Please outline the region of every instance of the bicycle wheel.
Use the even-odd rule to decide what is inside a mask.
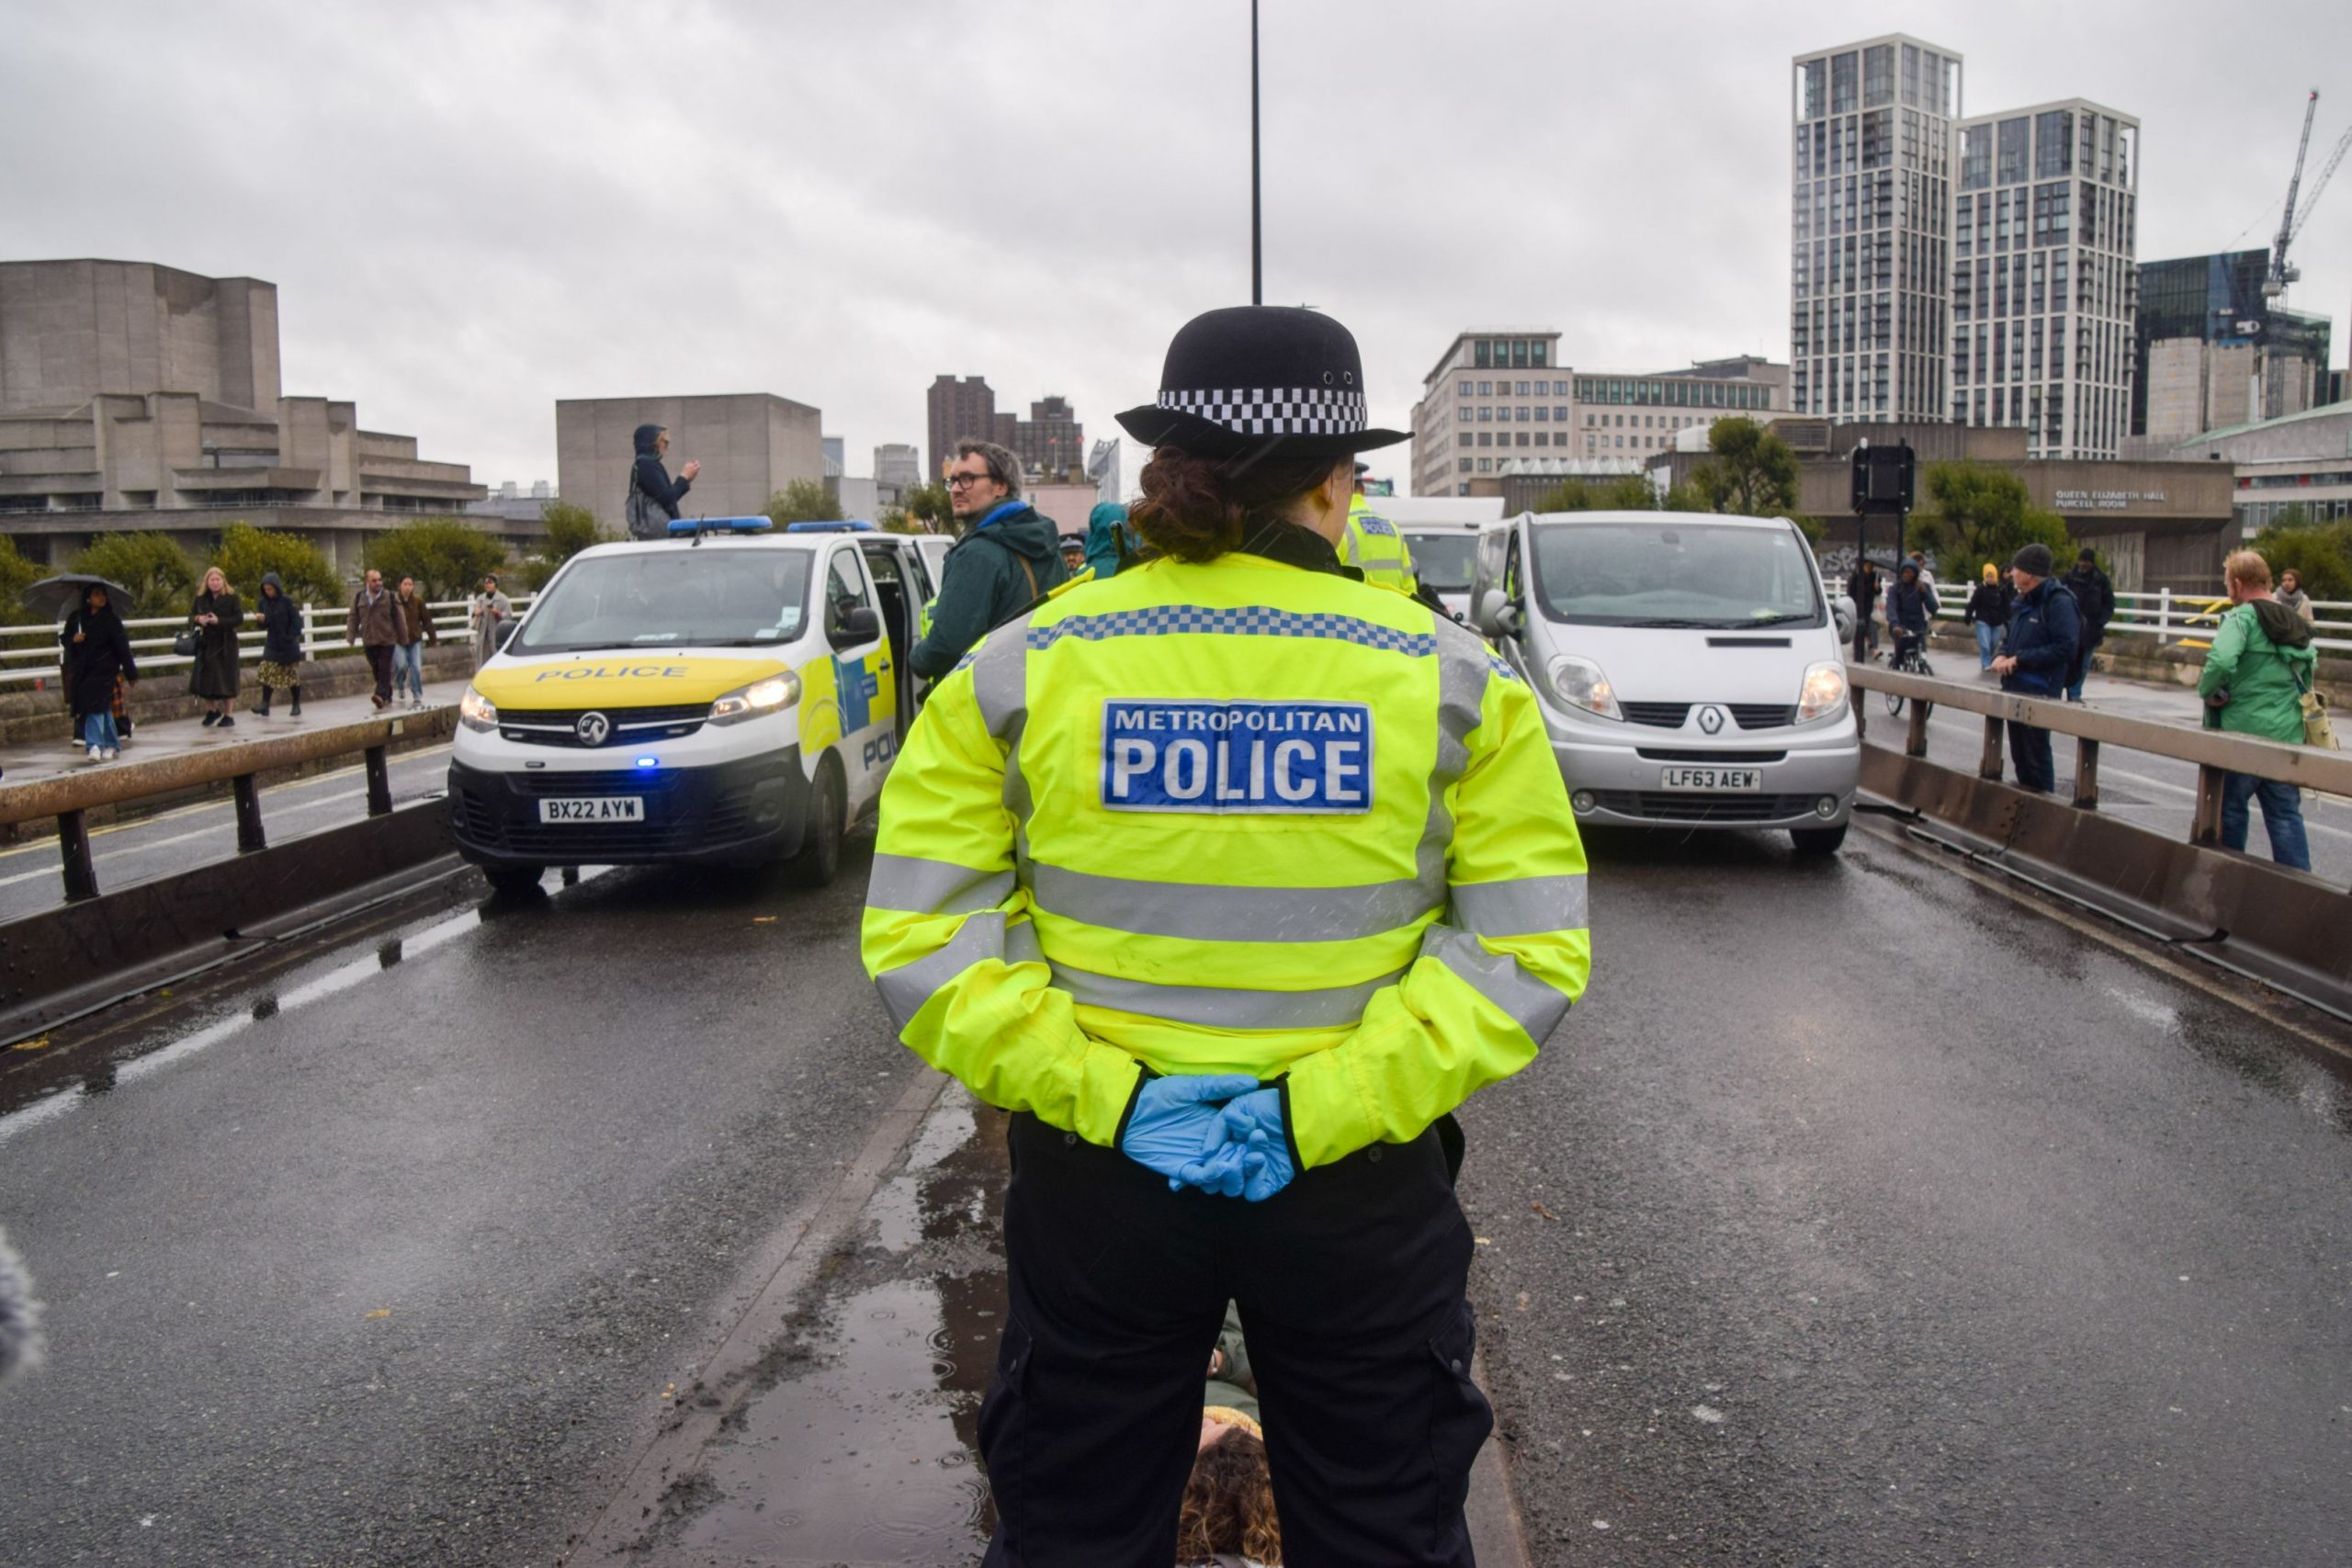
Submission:
[[[1884,700],[1887,713],[1892,716],[1900,716],[1905,699],[1899,694],[1886,693]]]

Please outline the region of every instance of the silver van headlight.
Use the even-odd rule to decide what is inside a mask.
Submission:
[[[1809,665],[1803,679],[1798,713],[1799,723],[1834,715],[1844,705],[1848,694],[1848,682],[1841,662],[1823,661]]]
[[[1545,684],[1556,698],[1565,705],[1604,718],[1622,721],[1623,716],[1609,681],[1595,661],[1577,656],[1563,655],[1553,658],[1544,668]]]
[[[708,722],[721,726],[780,711],[798,701],[801,690],[799,679],[794,672],[785,671],[721,695],[713,702]]]

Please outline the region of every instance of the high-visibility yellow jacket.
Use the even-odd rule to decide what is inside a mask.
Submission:
[[[1244,1073],[1285,1080],[1292,1135],[1305,1166],[1321,1166],[1375,1141],[1408,1141],[1478,1089],[1525,1066],[1581,991],[1589,969],[1583,852],[1536,703],[1479,638],[1415,602],[1337,575],[1237,553],[1202,566],[1160,559],[1069,591],[997,630],[933,692],[888,779],[862,933],[863,958],[908,1046],[988,1101],[1110,1145],[1145,1074]]]
[[[1363,571],[1365,580],[1411,595],[1418,587],[1417,574],[1407,541],[1392,523],[1371,510],[1363,495],[1352,496],[1347,524],[1338,550],[1340,560]]]

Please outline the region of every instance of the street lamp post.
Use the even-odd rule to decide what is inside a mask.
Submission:
[[[1253,305],[1262,305],[1261,220],[1261,216],[1259,46],[1258,39],[1258,0],[1251,0],[1250,12],[1251,117],[1251,260]]]

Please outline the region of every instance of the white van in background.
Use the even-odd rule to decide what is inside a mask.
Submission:
[[[1431,591],[1456,618],[1468,622],[1471,606],[1471,585],[1477,536],[1482,530],[1503,518],[1503,500],[1499,497],[1412,497],[1383,496],[1368,498],[1369,508],[1395,526],[1409,548],[1419,583]]]

